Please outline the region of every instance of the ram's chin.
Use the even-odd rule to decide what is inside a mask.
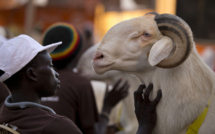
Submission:
[[[113,63],[111,64],[102,64],[99,62],[93,62],[93,67],[94,71],[98,74],[102,74],[110,70],[111,70]]]
[[[109,70],[107,67],[101,67],[93,66],[94,71],[98,74],[103,74]]]

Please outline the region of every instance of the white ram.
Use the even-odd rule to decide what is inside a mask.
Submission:
[[[100,75],[94,72],[91,61],[92,61],[92,57],[95,51],[99,44],[96,44],[91,47],[86,51],[83,53],[76,67],[78,72],[83,76],[84,76],[92,80],[96,80],[102,81],[109,84],[109,85],[113,85],[118,79],[122,78],[128,81],[130,85],[129,94],[125,99],[123,99],[121,104],[122,106],[120,118],[120,120],[113,120],[113,119],[116,119],[114,117],[112,118],[113,121],[111,123],[119,121],[124,129],[119,133],[128,134],[136,134],[136,133],[138,126],[136,118],[134,111],[134,104],[133,93],[138,87],[141,83],[136,77],[132,76],[129,74],[118,71],[112,70]],[[100,101],[102,100],[102,90],[97,88],[101,86],[93,86],[96,95],[97,105],[101,107]],[[97,84],[93,81],[92,81],[92,85],[96,85]],[[119,110],[118,112],[116,110],[118,117],[119,115]],[[113,115],[111,111],[111,113],[112,117]]]
[[[154,83],[154,88],[151,95],[151,99],[155,98],[158,89],[162,89],[163,96],[157,107],[157,123],[153,131],[153,134],[185,134],[189,125],[191,125],[206,107],[210,100],[210,105],[206,117],[199,130],[199,134],[215,134],[215,77],[214,73],[201,59],[196,49],[191,30],[187,23],[177,16],[169,14],[148,13],[146,15],[121,22],[110,29],[106,34],[102,40],[94,55],[93,62],[93,67],[96,72],[101,74],[109,70],[119,70],[129,72],[137,76],[141,81],[147,85],[150,83]]]

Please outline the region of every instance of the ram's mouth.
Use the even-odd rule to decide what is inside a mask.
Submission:
[[[98,69],[101,68],[107,68],[113,65],[115,63],[110,63],[106,64],[98,61],[99,60],[93,60],[93,67],[97,69],[98,67]]]
[[[112,63],[108,64],[101,61],[101,62],[98,60],[93,60],[93,65],[94,71],[98,74],[102,74],[106,72],[111,69],[111,68],[114,63]]]
[[[93,57],[93,67],[96,72],[102,72],[102,73],[109,69],[114,63],[115,62],[109,62],[107,56],[103,55],[105,54],[100,53],[96,53]]]

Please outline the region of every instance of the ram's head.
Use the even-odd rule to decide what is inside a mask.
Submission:
[[[98,73],[103,73],[109,70],[134,71],[142,70],[146,69],[147,70],[155,66],[163,68],[171,68],[179,65],[185,61],[189,55],[192,49],[193,45],[193,40],[192,33],[189,26],[180,18],[174,15],[168,14],[159,14],[152,12],[154,13],[149,13],[144,16],[124,21],[114,26],[107,32],[96,51],[93,58],[93,64],[94,70]]]

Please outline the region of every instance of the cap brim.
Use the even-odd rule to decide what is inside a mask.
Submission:
[[[53,51],[54,51],[55,48],[61,44],[62,44],[62,41],[54,43],[44,46],[44,49],[42,50],[47,50],[49,54],[50,53]]]

